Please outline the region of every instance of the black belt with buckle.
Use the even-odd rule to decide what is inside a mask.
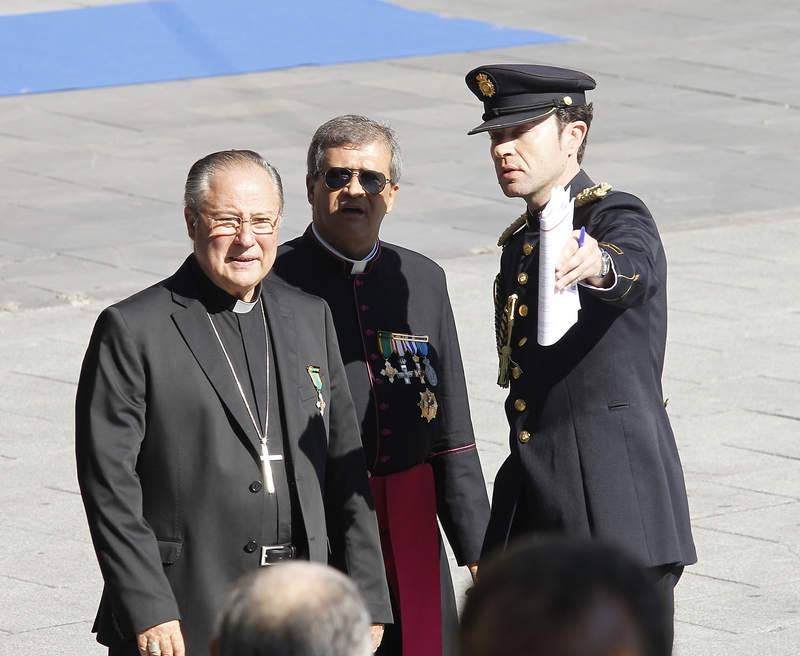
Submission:
[[[261,555],[260,566],[268,566],[282,561],[294,559],[296,556],[296,549],[294,545],[290,544],[285,545],[267,546],[261,546]]]

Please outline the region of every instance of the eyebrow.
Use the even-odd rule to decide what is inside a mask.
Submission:
[[[214,207],[208,207],[206,211],[207,214],[213,216],[230,216],[238,218],[242,216],[240,212],[226,208],[222,209],[212,208]],[[273,213],[265,210],[266,211],[258,211],[254,212],[249,216],[254,217],[276,218],[281,213],[276,211],[273,217]]]

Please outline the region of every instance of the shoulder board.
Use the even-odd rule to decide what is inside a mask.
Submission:
[[[526,211],[507,227],[500,236],[497,243],[498,247],[503,247],[508,241],[526,222],[528,214]]]
[[[612,190],[612,186],[605,182],[603,182],[583,190],[576,195],[574,201],[574,205],[576,208],[591,204],[592,203],[603,198]]]

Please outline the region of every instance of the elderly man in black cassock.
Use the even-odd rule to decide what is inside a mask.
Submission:
[[[187,178],[184,215],[194,251],[173,276],[101,312],[83,362],[76,402],[76,437],[78,476],[92,537],[105,585],[93,631],[112,656],[205,656],[215,617],[230,585],[246,571],[295,557],[326,563],[331,554],[358,584],[376,625],[391,620],[391,609],[359,430],[328,305],[268,276],[275,258],[283,198],[280,179],[274,168],[253,151],[222,151],[196,161]],[[373,643],[376,647],[382,628],[375,625]]]
[[[469,566],[474,575],[488,519],[488,498],[475,444],[457,335],[443,270],[423,255],[379,240],[379,229],[384,216],[391,211],[399,189],[400,157],[394,131],[365,117],[349,115],[331,119],[316,131],[308,152],[306,186],[313,219],[304,235],[281,246],[275,266],[276,273],[288,282],[329,302],[366,451],[396,623],[387,629],[379,655],[436,656],[450,652],[450,640],[457,618],[451,581],[436,522],[437,513],[459,564]]]

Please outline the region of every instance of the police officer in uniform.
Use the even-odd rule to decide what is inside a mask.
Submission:
[[[348,115],[333,118],[318,128],[309,147],[306,183],[313,221],[304,235],[281,246],[274,271],[287,282],[326,300],[331,308],[349,384],[361,428],[374,497],[396,624],[387,627],[379,655],[436,656],[448,653],[458,620],[448,565],[438,536],[437,515],[459,563],[475,572],[489,516],[488,498],[475,444],[459,344],[443,269],[423,255],[379,240],[380,225],[398,197],[401,162],[394,131],[364,116]]]
[[[500,272],[495,281],[495,309],[500,367],[497,384],[511,389],[505,405],[510,428],[510,453],[496,476],[492,512],[483,553],[503,548],[515,537],[533,532],[552,532],[581,537],[590,536],[618,543],[654,570],[672,615],[672,591],[685,566],[696,561],[682,468],[663,399],[661,381],[666,339],[666,258],[655,222],[640,198],[593,182],[580,166],[593,113],[585,93],[595,87],[595,80],[582,72],[539,65],[489,65],[474,69],[465,76],[468,89],[484,104],[483,122],[468,134],[489,132],[491,155],[503,194],[525,199],[527,210],[503,232],[498,243],[502,250]],[[558,290],[577,284],[581,307],[577,323],[553,346],[539,346],[537,339],[539,217],[554,187],[567,188],[574,199],[573,236],[564,247],[555,273]]]

